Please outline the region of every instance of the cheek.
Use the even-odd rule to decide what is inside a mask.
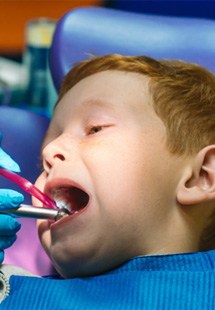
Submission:
[[[134,202],[134,197],[141,192],[145,178],[148,165],[143,163],[144,154],[140,154],[139,145],[134,144],[134,142],[129,144],[128,140],[124,143],[119,144],[119,140],[117,140],[117,145],[111,144],[102,152],[95,151],[95,154],[91,153],[90,159],[88,162],[88,167],[90,167],[91,176],[94,182],[95,188],[98,196],[105,200],[109,208],[113,205],[117,205],[121,202],[122,204]]]
[[[100,153],[96,152],[90,156],[91,161],[89,165],[91,168],[91,173],[99,199],[105,202],[109,210],[113,207],[114,213],[119,212],[119,216],[125,216],[125,212],[131,213],[134,206],[138,215],[139,209],[143,212],[142,205],[151,205],[158,201],[159,202],[162,185],[157,183],[158,176],[160,169],[162,172],[162,164],[157,158],[161,148],[148,142],[149,147],[143,146],[141,147],[140,142],[141,136],[135,142],[135,138],[129,139],[129,133],[125,140],[118,140],[110,145],[101,152]],[[120,205],[120,209],[115,207]]]

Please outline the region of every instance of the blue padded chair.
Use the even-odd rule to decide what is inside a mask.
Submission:
[[[59,89],[62,79],[69,69],[76,63],[90,57],[90,55],[101,55],[113,53],[119,53],[125,55],[145,55],[157,58],[174,58],[197,63],[202,65],[215,72],[215,21],[205,19],[173,17],[150,15],[127,12],[105,8],[91,7],[87,8],[78,8],[67,13],[58,23],[55,33],[51,50],[50,59],[51,70],[55,86]]]
[[[3,135],[2,144],[3,149],[9,153],[20,166],[21,170],[21,175],[34,183],[40,172],[39,161],[40,146],[49,123],[49,119],[48,118],[26,110],[4,106],[0,106],[0,131]],[[18,234],[18,238],[15,244],[5,252],[5,263],[15,264],[16,265],[27,269],[32,272],[40,275],[49,274],[52,270],[51,264],[40,243],[37,233],[34,219],[19,219],[22,224],[22,228]],[[10,181],[0,176],[0,188],[10,188],[22,192],[25,197],[25,203],[31,204],[31,197]]]

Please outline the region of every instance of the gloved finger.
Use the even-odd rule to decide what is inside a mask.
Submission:
[[[20,172],[20,168],[18,164],[0,147],[0,167],[5,168],[12,171],[16,172]]]
[[[0,250],[0,264],[3,262],[4,258],[4,251]]]
[[[8,237],[9,236],[3,237],[3,239],[0,239],[0,249],[3,250],[8,248],[16,241],[17,237],[18,236],[15,235]]]
[[[17,207],[18,206],[24,201],[24,196],[20,193],[16,191],[8,189],[0,189],[0,211],[3,210]]]
[[[0,214],[0,239],[2,239],[2,236],[12,236],[16,234],[19,230],[21,228],[21,224],[14,218],[9,215],[4,214]]]

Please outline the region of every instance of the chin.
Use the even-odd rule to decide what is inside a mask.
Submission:
[[[52,260],[55,268],[59,275],[63,277],[64,278],[69,278],[84,277],[97,275],[102,273],[105,271],[101,268],[98,268],[98,265],[91,262],[85,262],[85,260],[80,258],[78,259],[72,259],[68,262],[56,260],[52,257]]]
[[[80,262],[73,262],[73,261],[68,264],[64,265],[57,263],[53,262],[55,268],[59,275],[66,279],[73,278],[81,278],[95,276],[105,273],[112,269],[111,266],[104,266],[100,266],[100,264],[96,263],[95,264],[87,262],[88,263]]]
[[[84,277],[89,276],[96,275],[103,272],[104,270],[103,266],[99,263],[100,259],[94,255],[90,255],[90,251],[84,252],[86,251],[77,250],[69,251],[65,252],[65,249],[58,249],[53,247],[49,253],[49,255],[57,272],[64,278]]]
[[[119,252],[114,254],[114,251],[102,252],[101,249],[90,248],[80,249],[71,249],[65,253],[65,248],[60,246],[53,247],[49,253],[51,259],[57,272],[64,278],[86,277],[91,276],[95,276],[109,271],[117,267],[121,264],[125,262],[129,257],[122,257]]]

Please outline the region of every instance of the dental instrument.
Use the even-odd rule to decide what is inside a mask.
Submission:
[[[29,205],[22,204],[18,207],[0,211],[1,214],[9,214],[16,217],[23,217],[28,218],[45,219],[54,220],[56,221],[60,219],[65,216],[70,214],[68,210],[64,208],[58,210],[46,208],[36,207]]]
[[[2,210],[1,213],[9,213],[17,216],[24,217],[36,218],[41,219],[41,218],[46,219],[52,219],[57,220],[62,217],[70,214],[69,210],[65,208],[59,208],[54,200],[40,190],[28,180],[13,172],[4,168],[0,168],[0,175],[6,178],[15,183],[26,192],[41,201],[45,207],[35,207],[28,205],[21,204],[18,208],[14,208],[7,210]]]

